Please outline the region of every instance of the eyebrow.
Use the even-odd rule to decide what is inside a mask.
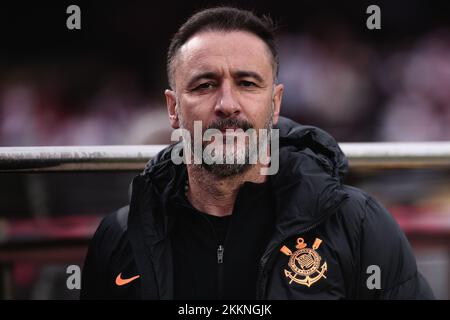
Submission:
[[[196,82],[202,79],[216,79],[220,76],[217,73],[213,72],[204,72],[199,74],[198,74],[191,78],[188,83],[188,87],[189,87],[193,86]]]
[[[249,77],[253,78],[257,81],[261,83],[264,83],[264,80],[262,76],[256,72],[252,71],[239,70],[235,72],[234,75],[237,78],[242,78]]]
[[[252,71],[243,70],[239,70],[233,73],[233,77],[237,78],[241,78],[250,77],[261,83],[265,83],[264,79],[263,78],[259,73]],[[213,72],[204,72],[196,75],[191,78],[188,83],[188,87],[189,87],[193,86],[196,82],[202,79],[216,79],[220,77],[219,73]]]

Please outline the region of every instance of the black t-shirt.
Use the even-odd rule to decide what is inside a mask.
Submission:
[[[221,217],[213,216],[196,210],[189,202],[184,194],[184,190],[180,191],[170,207],[171,212],[175,217],[175,222],[171,234],[174,264],[174,299],[256,299],[256,284],[259,261],[273,231],[275,222],[274,206],[272,200],[270,182],[260,184],[246,182],[238,192],[232,215]]]

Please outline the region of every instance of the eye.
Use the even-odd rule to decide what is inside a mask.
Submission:
[[[215,87],[215,84],[212,82],[205,82],[207,83],[203,83],[194,88],[193,91],[199,90],[203,90],[210,89]]]
[[[245,87],[253,87],[257,85],[255,83],[250,81],[243,80],[239,82],[239,85]]]

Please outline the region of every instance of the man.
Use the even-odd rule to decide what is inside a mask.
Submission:
[[[259,161],[251,164],[247,155],[243,163],[173,163],[174,145],[164,150],[133,180],[130,205],[105,218],[94,235],[84,266],[81,298],[208,299],[424,299],[433,298],[431,290],[417,269],[415,259],[406,238],[389,213],[375,200],[360,190],[343,184],[342,179],[347,169],[347,160],[333,138],[318,128],[300,125],[279,116],[284,85],[277,84],[278,59],[270,20],[239,9],[222,7],[202,11],[191,17],[179,30],[172,40],[168,55],[168,76],[171,89],[165,92],[170,122],[173,128],[182,128],[191,135],[196,135],[195,121],[201,121],[200,135],[210,129],[216,129],[221,133],[239,136],[238,129],[279,129],[279,150],[261,148],[271,154],[271,162],[279,161],[279,170],[273,175],[260,174],[269,164]],[[238,151],[235,144],[224,154],[236,160]],[[201,151],[205,151],[212,142],[202,142]],[[194,145],[184,140],[184,146]],[[249,150],[248,140],[243,149]]]

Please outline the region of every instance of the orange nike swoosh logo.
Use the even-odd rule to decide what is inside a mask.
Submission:
[[[122,279],[121,275],[123,274],[121,273],[119,273],[119,274],[116,278],[115,282],[117,286],[122,286],[127,284],[139,278],[140,276],[141,275],[137,275],[133,277],[126,279]]]

